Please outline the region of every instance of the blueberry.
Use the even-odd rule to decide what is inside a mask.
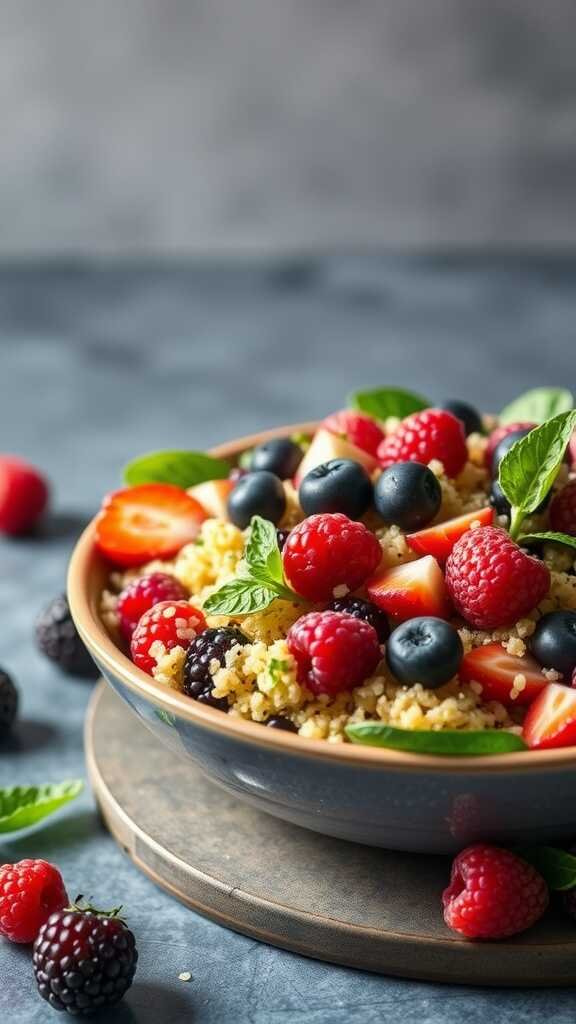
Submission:
[[[497,479],[492,482],[489,500],[490,505],[493,507],[498,515],[503,515],[510,516],[511,508],[510,504],[503,491]]]
[[[348,459],[333,459],[316,467],[305,476],[300,485],[299,492],[300,505],[307,516],[319,513],[342,513],[352,519],[359,519],[367,510],[373,498],[373,487],[368,473],[358,462]]]
[[[554,669],[562,674],[566,682],[570,682],[571,676],[576,667],[576,611],[562,610],[545,614],[538,622],[535,630],[530,639],[530,648],[534,656],[542,667]]]
[[[504,457],[513,445],[522,438],[526,436],[530,432],[531,428],[524,428],[507,434],[499,443],[496,447],[492,455],[491,470],[493,477],[497,477],[500,463]]]
[[[229,517],[232,522],[242,530],[249,525],[252,516],[257,515],[277,525],[285,512],[286,500],[283,485],[279,478],[271,472],[262,471],[248,473],[240,479],[229,495],[227,507]]]
[[[270,716],[264,724],[268,727],[273,728],[289,732],[296,733],[298,730],[297,726],[289,719],[283,716]]]
[[[250,471],[269,471],[281,479],[288,479],[293,477],[303,457],[303,452],[300,446],[289,438],[283,437],[269,440],[255,447],[252,452],[249,467]]]
[[[483,433],[483,426],[481,416],[475,408],[464,402],[457,400],[446,400],[440,404],[439,408],[451,413],[463,423],[465,433],[467,436],[473,433]]]
[[[447,622],[442,619],[434,617],[417,617],[401,624],[391,633],[386,648],[386,661],[391,672],[399,682],[410,684],[418,682],[428,688],[436,688],[449,681],[458,671],[463,654],[463,646],[457,630]]]
[[[427,466],[417,462],[400,462],[384,470],[376,482],[374,489],[374,500],[377,512],[386,523],[396,525],[407,531],[417,530],[431,522],[439,511],[442,497],[441,488],[437,478]]]

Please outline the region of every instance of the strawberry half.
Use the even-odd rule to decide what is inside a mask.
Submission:
[[[412,550],[422,555],[433,555],[439,562],[444,563],[450,554],[455,544],[467,530],[471,528],[472,523],[478,523],[483,526],[492,525],[493,521],[493,511],[491,507],[486,507],[478,511],[457,517],[408,535],[406,539]]]
[[[530,749],[551,749],[576,745],[576,692],[574,688],[555,683],[548,683],[529,709],[523,727],[523,737]]]
[[[430,555],[414,561],[381,571],[371,578],[365,586],[371,601],[394,618],[398,623],[419,616],[432,616],[448,619],[451,614],[451,608],[442,571],[437,561]]]
[[[475,681],[482,685],[482,698],[487,701],[496,700],[509,707],[531,704],[548,684],[538,663],[530,656],[519,657],[508,654],[501,644],[496,642],[472,649],[463,657],[458,674],[463,682]],[[514,679],[521,673],[526,681],[524,688],[516,691],[514,687]],[[517,696],[510,696],[515,692]]]
[[[145,484],[118,491],[108,496],[96,521],[96,544],[101,553],[116,565],[127,567],[141,564],[156,558],[171,558],[186,544],[196,538],[201,524],[207,517],[205,510],[197,500],[178,487],[170,484]]]

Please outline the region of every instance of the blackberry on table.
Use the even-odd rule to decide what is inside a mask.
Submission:
[[[7,734],[10,730],[16,718],[18,707],[18,692],[10,676],[2,669],[0,669],[0,736]]]
[[[227,652],[236,645],[244,645],[250,642],[248,637],[237,627],[227,627],[209,628],[194,638],[189,646],[184,667],[184,693],[201,703],[204,703],[223,711],[228,711],[228,698],[216,698],[212,696],[213,678],[210,672],[210,665],[215,659],[222,667]]]
[[[40,650],[66,673],[89,678],[96,678],[99,672],[81,639],[72,618],[66,596],[62,595],[52,600],[43,611],[36,622],[36,639]]]
[[[390,628],[386,615],[374,603],[358,597],[341,597],[333,600],[328,606],[328,610],[349,614],[369,623],[376,631],[380,645],[386,641],[390,632]]]

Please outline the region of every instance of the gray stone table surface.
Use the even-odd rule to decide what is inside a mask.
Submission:
[[[340,258],[263,267],[202,267],[163,269],[0,269],[0,449],[20,453],[41,465],[54,483],[54,511],[42,534],[33,540],[0,543],[0,663],[11,671],[22,689],[22,718],[16,737],[0,754],[0,785],[83,775],[82,723],[91,685],[64,678],[33,649],[32,622],[44,602],[63,588],[66,563],[74,538],[105,492],[118,482],[120,465],[133,454],[158,447],[203,447],[260,427],[319,416],[340,405],[351,387],[382,382],[405,384],[434,398],[461,396],[495,410],[523,388],[543,382],[575,384],[576,261]],[[2,839],[0,855],[4,861],[39,855],[59,863],[71,893],[85,892],[100,900],[125,903],[142,955],[136,981],[122,1006],[105,1016],[109,1024],[249,1023],[254,1024],[344,1024],[399,1020],[405,1023],[482,1022],[492,1015],[518,1024],[550,1017],[558,1024],[572,1024],[574,991],[498,991],[440,986],[381,977],[300,958],[227,931],[181,906],[138,873],[101,826],[88,790],[78,803],[30,835]],[[35,1024],[57,1018],[35,993],[27,949],[0,944],[0,1022]],[[187,969],[193,976],[187,985],[177,979]]]

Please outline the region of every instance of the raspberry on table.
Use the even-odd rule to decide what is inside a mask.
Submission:
[[[118,598],[116,610],[119,618],[119,627],[129,642],[141,616],[156,604],[166,601],[178,601],[187,599],[187,591],[177,578],[167,573],[156,572],[137,578],[132,581],[123,589]]]
[[[44,513],[49,499],[49,488],[46,480],[35,467],[22,459],[8,455],[0,455],[0,532],[15,536],[28,533],[36,526]]]
[[[133,633],[131,643],[131,657],[135,664],[144,671],[150,674],[157,663],[157,659],[151,649],[156,642],[163,645],[165,654],[177,646],[187,649],[194,638],[206,629],[206,621],[202,612],[186,601],[164,601],[155,605],[141,617]]]
[[[372,625],[352,615],[340,612],[325,611],[308,613],[294,623],[287,635],[288,648],[296,660],[299,681],[315,694],[325,693],[332,696],[343,690],[348,690],[360,685],[376,668],[382,656],[376,631]]]
[[[380,645],[385,643],[390,633],[390,627],[385,613],[370,601],[357,597],[343,597],[332,600],[326,610],[347,613],[370,624],[376,631]]]
[[[68,899],[61,874],[55,866],[43,860],[26,859],[16,863],[0,865],[0,933],[14,943],[31,943],[36,937],[41,927],[45,923],[52,913],[66,906]]]
[[[40,994],[55,1009],[74,1015],[82,1015],[117,1004],[131,985],[135,974],[138,957],[134,936],[115,910],[108,914],[71,907],[52,914],[42,927],[35,941],[33,955],[33,969]]]
[[[207,629],[192,640],[188,649],[183,674],[183,692],[194,699],[224,711],[228,710],[228,699],[212,697],[213,677],[209,667],[215,661],[223,667],[226,653],[236,645],[244,646],[251,641],[239,628],[232,626]]]
[[[452,866],[450,883],[442,895],[445,922],[450,928],[469,939],[500,939],[523,932],[537,922],[548,907],[549,893],[545,880],[532,866],[510,851],[486,844],[477,844],[464,849],[455,859]]]
[[[457,476],[465,465],[468,455],[463,424],[452,413],[438,409],[427,409],[421,412],[413,414],[402,421],[396,431],[385,438],[378,448],[378,459],[383,469],[400,462],[413,461],[427,464],[432,460],[439,460],[443,465],[446,474],[453,478]]]
[[[17,715],[19,699],[17,690],[11,677],[2,669],[0,669],[0,738],[8,733],[11,729]]]
[[[446,582],[448,591],[456,609],[466,621],[477,628],[492,629],[510,624],[527,615],[546,595],[550,586],[550,572],[543,562],[523,552],[504,530],[489,525],[466,532],[455,545],[446,563]]]
[[[377,538],[362,523],[351,520],[341,513],[325,513],[310,516],[292,529],[285,543],[282,554],[284,570],[288,582],[299,595],[313,602],[326,601],[336,597],[343,596],[361,586],[375,570],[381,561],[382,551]]]
[[[36,638],[38,646],[44,655],[54,662],[66,673],[87,678],[97,678],[99,671],[83,643],[78,633],[71,615],[67,599],[64,594],[53,599],[42,612],[36,623]]]
[[[494,429],[489,436],[485,453],[486,467],[491,468],[494,453],[499,444],[508,434],[526,430],[531,430],[538,425],[531,421],[519,421],[512,423],[502,425]]]
[[[562,532],[576,537],[576,480],[572,480],[558,492],[554,496],[551,503],[549,513],[549,518],[550,526],[553,531]]]

